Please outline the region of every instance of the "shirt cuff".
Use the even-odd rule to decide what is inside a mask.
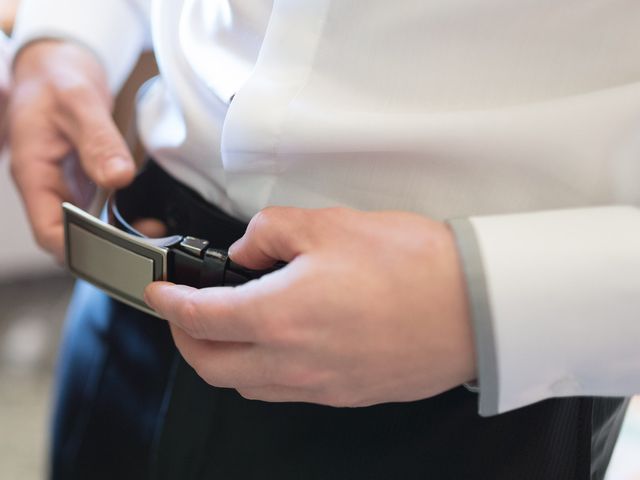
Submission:
[[[640,333],[640,210],[626,205],[481,217],[449,222],[455,233],[467,283],[468,295],[475,333],[480,387],[479,410],[482,415],[501,413],[554,397],[579,396],[627,396],[640,392],[640,355],[637,344]]]
[[[112,93],[119,91],[134,67],[144,46],[147,35],[146,23],[141,13],[126,0],[22,0],[18,13],[13,35],[14,41],[13,46],[14,55],[27,44],[36,40],[49,38],[73,41],[86,46],[93,52],[105,68]]]
[[[465,386],[471,391],[479,394],[479,414],[485,416],[498,414],[498,386],[496,353],[491,311],[488,296],[483,264],[475,232],[469,219],[456,219],[448,222],[454,233],[467,287],[467,296],[475,339],[478,375],[477,381]]]

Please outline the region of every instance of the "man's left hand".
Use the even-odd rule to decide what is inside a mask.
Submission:
[[[244,398],[275,402],[308,402],[336,406],[364,406],[388,402],[411,401],[430,397],[473,379],[476,375],[473,338],[466,301],[464,282],[452,232],[445,224],[406,212],[364,212],[340,208],[316,210],[276,207],[265,209],[253,218],[245,235],[230,250],[231,259],[248,268],[263,269],[282,259],[288,266],[242,286],[200,289],[166,283],[151,284],[145,292],[148,304],[169,321],[175,342],[187,362],[211,385],[237,389]]]

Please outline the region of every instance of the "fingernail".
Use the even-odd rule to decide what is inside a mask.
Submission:
[[[120,176],[125,173],[128,173],[131,167],[129,161],[123,157],[113,157],[106,161],[103,167],[103,175],[106,180],[111,180],[116,178]]]

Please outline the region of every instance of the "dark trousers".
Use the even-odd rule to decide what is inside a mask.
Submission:
[[[53,429],[52,476],[54,480],[99,479],[197,479],[358,480],[362,479],[507,480],[602,479],[616,439],[626,405],[625,399],[572,398],[548,400],[516,411],[489,418],[477,416],[477,396],[461,387],[424,401],[350,409],[340,409],[307,404],[275,404],[245,400],[232,390],[210,387],[200,380],[175,351],[166,323],[113,301],[87,284],[79,283],[72,301],[64,335],[58,371]],[[181,233],[207,237],[199,228],[205,223],[212,233],[225,228],[225,215],[218,211],[204,219],[191,208],[181,214],[179,206],[194,199],[193,193],[183,189],[176,193],[170,181],[164,185],[178,205],[172,205],[167,223]],[[154,186],[163,186],[162,173],[155,171]],[[179,199],[186,191],[191,199]],[[433,368],[416,364],[415,368]]]

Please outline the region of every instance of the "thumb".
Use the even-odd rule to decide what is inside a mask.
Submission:
[[[109,109],[102,98],[98,94],[90,95],[84,101],[74,100],[67,110],[63,127],[64,132],[73,144],[79,156],[83,168],[87,175],[99,186],[108,189],[124,187],[132,181],[135,175],[136,169],[135,163],[127,145],[114,122]]]
[[[311,229],[313,225],[311,211],[299,208],[277,207],[270,207],[261,211],[252,218],[243,237],[234,243],[229,249],[229,256],[236,263],[250,269],[264,269],[272,266],[278,261],[290,262],[299,255],[309,250],[312,236]]]

